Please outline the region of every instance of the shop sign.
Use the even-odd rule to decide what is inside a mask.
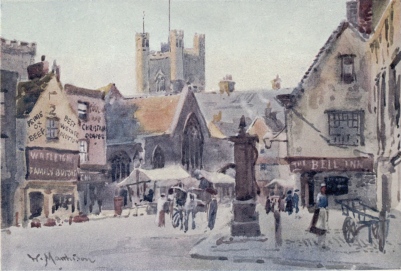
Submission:
[[[287,158],[290,164],[290,168],[291,172],[295,172],[299,171],[303,172],[312,171],[322,172],[333,171],[356,171],[373,172],[373,159],[369,158],[359,157],[361,158]]]
[[[79,159],[78,153],[67,151],[58,150],[52,149],[34,149],[28,148],[26,151],[27,173],[26,178],[28,180],[72,180],[77,179],[77,171]]]

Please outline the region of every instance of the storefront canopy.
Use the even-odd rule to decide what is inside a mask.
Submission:
[[[173,166],[168,166],[163,168],[157,169],[148,170],[142,169],[137,169],[133,170],[129,176],[121,182],[116,185],[120,187],[132,185],[136,185],[137,183],[141,183],[149,181],[152,182],[156,182],[156,186],[170,186],[175,185],[179,182],[183,183],[185,186],[189,186],[191,184],[195,185],[197,181],[193,179],[190,174],[181,167],[175,165]]]

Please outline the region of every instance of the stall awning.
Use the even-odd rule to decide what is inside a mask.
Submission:
[[[138,183],[138,182],[142,183],[147,181],[156,182],[158,186],[164,186],[175,185],[180,180],[184,185],[189,182],[194,181],[190,174],[181,167],[175,165],[173,166],[168,166],[163,168],[157,169],[145,170],[147,169],[136,169],[132,171],[128,177],[121,182],[116,185],[120,187],[130,185],[134,185]]]
[[[278,184],[280,186],[287,188],[294,188],[295,186],[295,181],[293,180],[278,179],[274,179],[264,187],[270,187],[276,184]]]
[[[215,172],[210,172],[203,170],[201,170],[201,173],[206,179],[215,184],[233,184],[235,183],[235,179],[232,177],[226,174]]]

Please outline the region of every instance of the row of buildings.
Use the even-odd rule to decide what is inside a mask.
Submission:
[[[161,52],[148,51],[148,33],[136,34],[137,58],[137,82],[144,88],[138,88],[139,95],[132,97],[124,97],[113,83],[98,89],[88,89],[68,84],[62,85],[60,69],[55,62],[52,67],[42,55],[42,62],[32,63],[36,52],[36,44],[29,44],[33,50],[26,52],[26,43],[2,40],[2,58],[11,59],[12,66],[2,61],[2,91],[5,95],[2,104],[6,116],[2,125],[2,227],[13,225],[35,218],[68,217],[79,213],[98,214],[104,209],[114,209],[114,196],[123,196],[126,205],[139,201],[153,187],[149,185],[133,188],[122,189],[117,185],[138,168],[147,170],[165,168],[179,165],[192,175],[197,168],[209,172],[229,172],[233,162],[233,145],[227,139],[238,132],[239,121],[242,115],[246,116],[247,128],[262,136],[268,132],[281,132],[284,127],[284,112],[274,98],[277,92],[262,90],[235,93],[232,87],[229,91],[218,93],[203,93],[205,68],[205,35],[195,35],[193,49],[183,49],[183,32],[172,30],[170,34],[169,44],[163,44]],[[263,140],[260,144],[260,180],[267,181],[278,176],[278,170],[271,170],[279,164],[275,152],[267,152]],[[233,184],[221,184],[219,198],[232,197]],[[156,79],[160,74],[164,79],[164,88]],[[181,48],[181,53],[174,53],[173,46]],[[29,62],[23,61],[27,56],[32,57]],[[176,61],[177,54],[181,56],[182,60]],[[285,88],[281,93],[290,93]],[[11,58],[19,54],[20,58]]]
[[[127,204],[150,189],[146,184],[135,190],[122,189],[117,185],[137,168],[156,169],[179,165],[191,174],[197,169],[229,173],[233,168],[233,144],[227,139],[237,133],[241,116],[245,117],[248,133],[258,136],[258,156],[255,167],[257,180],[262,188],[278,178],[301,190],[301,201],[304,206],[313,206],[320,183],[326,182],[333,198],[361,198],[368,206],[386,210],[400,203],[400,133],[400,51],[401,39],[400,2],[396,0],[377,1],[369,0],[347,2],[347,19],[332,33],[296,89],[234,91],[230,90],[219,93],[204,92],[205,35],[195,35],[193,49],[184,49],[182,31],[170,31],[169,41],[157,52],[149,51],[149,33],[136,34],[137,61],[136,65],[139,96],[125,98],[113,83],[98,89],[87,89],[67,84],[62,86],[59,66],[54,63],[51,69],[45,60],[34,65],[32,59],[36,52],[36,44],[2,41],[2,56],[10,59],[18,53],[24,56],[18,67],[26,65],[24,69],[2,65],[2,155],[2,227],[7,226],[36,217],[68,216],[79,212],[99,214],[103,209],[112,209],[114,196],[123,196]],[[21,75],[28,63],[30,74]],[[276,185],[275,191],[283,193]]]

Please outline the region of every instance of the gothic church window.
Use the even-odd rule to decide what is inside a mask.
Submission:
[[[112,182],[119,181],[121,181],[128,176],[129,176],[130,172],[130,164],[131,160],[128,155],[125,151],[122,151],[117,153],[112,157],[111,162],[111,176]]]
[[[163,168],[165,164],[165,158],[163,150],[158,146],[157,146],[154,151],[152,160],[152,164],[154,169],[159,168]]]
[[[200,125],[198,120],[193,113],[189,118],[185,126],[183,134],[182,149],[182,164],[188,169],[186,170],[193,169],[200,169],[204,166],[202,165],[203,151],[203,143],[204,143]]]

